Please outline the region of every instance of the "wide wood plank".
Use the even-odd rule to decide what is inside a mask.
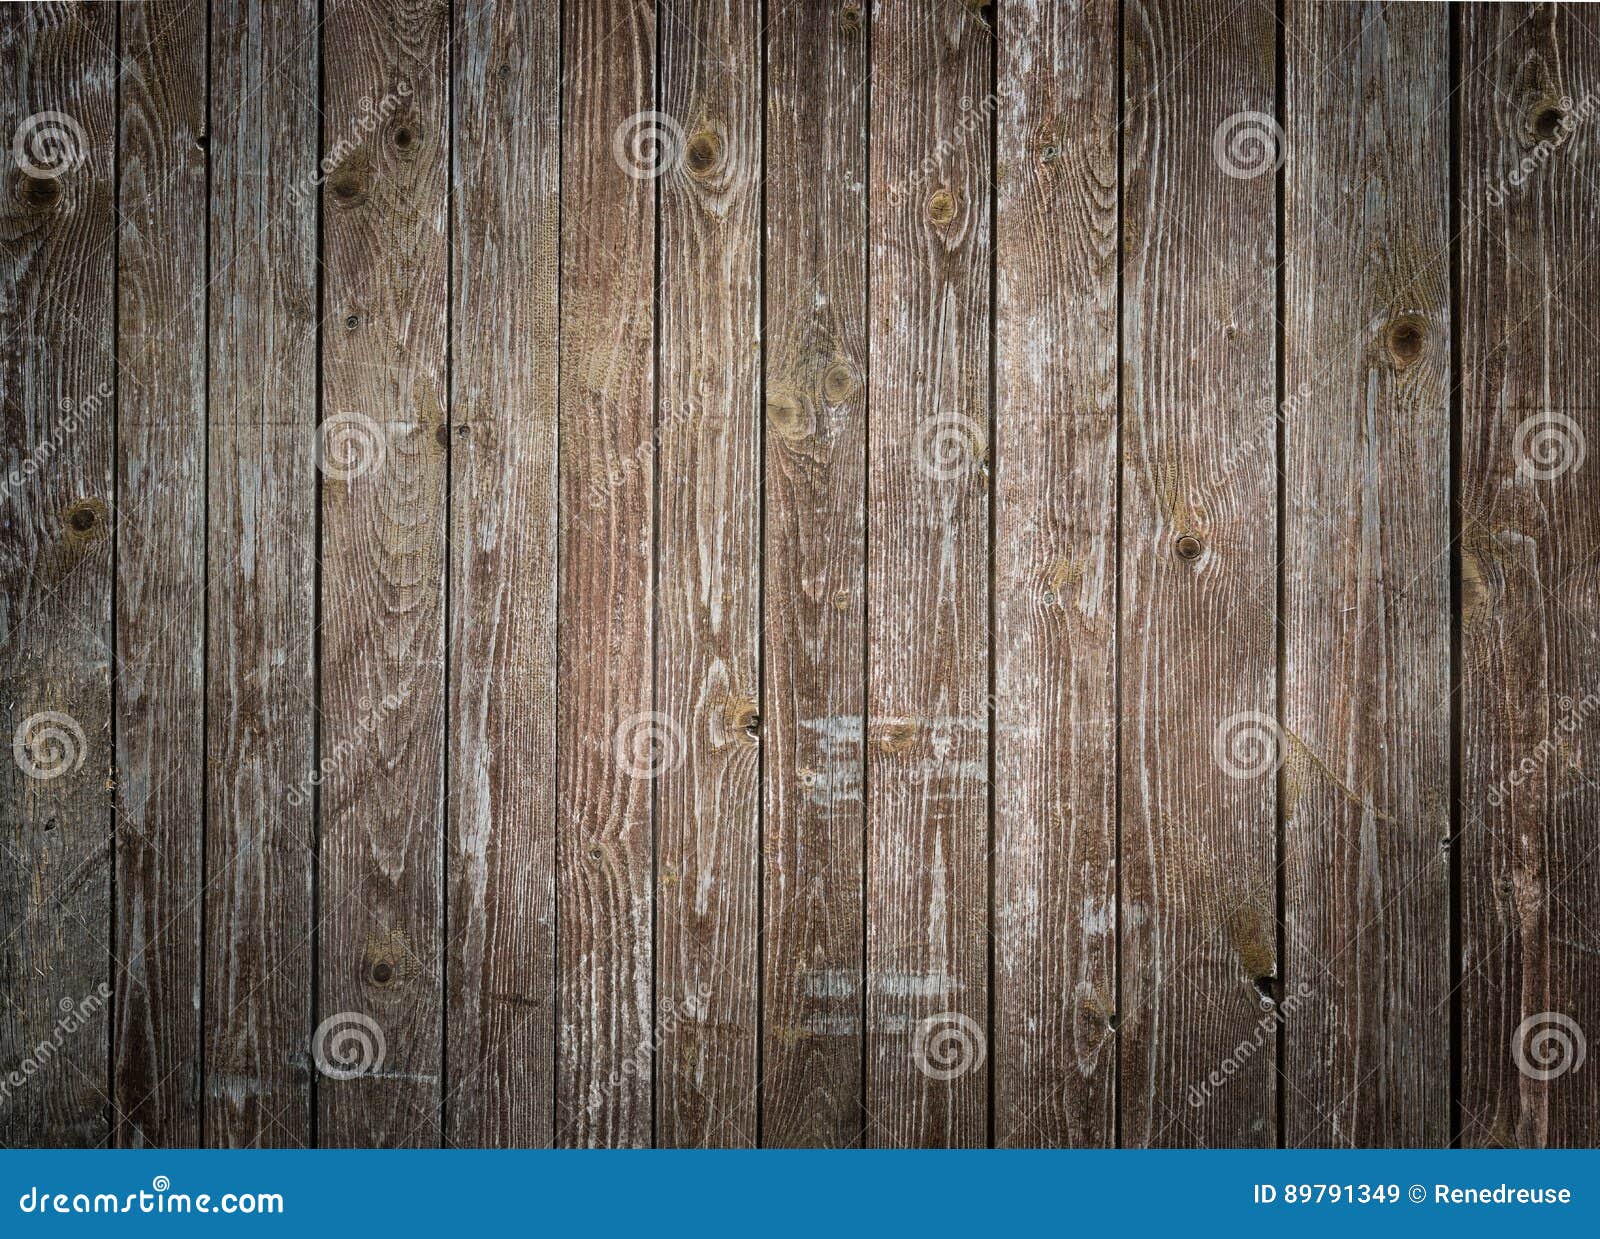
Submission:
[[[986,1142],[988,1013],[989,637],[990,124],[974,111],[992,88],[992,35],[978,6],[926,0],[878,9],[872,28],[870,477],[867,622],[869,635],[867,912],[868,1036],[865,1140],[871,1145],[970,1146]]]
[[[262,2],[212,5],[210,267],[208,464],[207,801],[202,1135],[208,1145],[301,1147],[312,1140],[312,980],[316,682],[315,659],[316,483],[317,5]]]
[[[456,28],[452,299],[451,643],[449,755],[448,1062],[445,1138],[454,1145],[535,1147],[550,1144],[554,1129],[556,497],[557,473],[560,15],[555,0],[495,0],[474,8]]]
[[[114,278],[115,22],[106,6],[17,6],[0,11],[0,131],[7,135],[4,202],[0,204],[0,404],[4,417],[3,473],[0,482],[0,725],[12,748],[0,768],[0,1059],[5,1069],[0,1145],[100,1145],[110,1137],[107,1056],[112,989],[127,983],[112,976],[112,649],[115,395]]]
[[[1121,1104],[1123,1141],[1129,1145],[1270,1145],[1275,1142],[1273,1001],[1278,987],[1275,897],[1275,593],[1275,252],[1274,15],[1270,6],[1198,7],[1185,0],[1138,0],[1125,8],[1124,258],[1121,639]],[[1222,1088],[1194,1102],[1192,1093],[1245,1041],[1254,1046]]]
[[[321,807],[319,886],[319,1029],[313,1052],[336,1062],[319,1087],[319,1142],[326,1146],[432,1144],[438,1142],[441,1097],[445,512],[449,426],[446,362],[449,7],[445,0],[417,0],[385,10],[345,4],[325,15],[323,152],[345,151],[323,189],[323,420],[319,429],[322,510]],[[341,1030],[359,1030],[341,1045]]]
[[[1116,836],[1117,91],[1117,10],[1108,0],[1028,0],[999,10],[996,257],[995,810],[995,1143],[1004,1146],[1106,1146],[1114,1142],[1117,883]]]
[[[765,286],[765,499],[762,728],[764,760],[762,1139],[770,1147],[845,1147],[860,1143],[862,1126],[864,589],[867,375],[867,16],[863,5],[774,5],[767,33]]]
[[[205,238],[207,231],[207,14],[203,5],[163,0],[122,10],[119,30],[121,67],[119,300],[117,681],[117,862],[115,936],[119,968],[126,976],[117,1007],[113,1076],[117,1144],[192,1147],[200,1142],[199,1108],[192,1103],[201,1073],[200,993],[205,757],[204,685],[206,510],[206,250],[203,244],[174,245],[174,237]]]
[[[1600,966],[1593,920],[1600,903],[1600,863],[1595,830],[1600,798],[1593,784],[1600,691],[1596,554],[1600,551],[1600,391],[1592,310],[1600,296],[1600,232],[1593,215],[1600,163],[1592,135],[1600,76],[1600,31],[1592,12],[1573,6],[1463,6],[1460,15],[1461,402],[1460,459],[1461,785],[1460,1138],[1467,1146],[1593,1146],[1600,1105],[1600,1072],[1577,1069],[1600,1023]]]
[[[652,779],[682,751],[659,715],[652,714],[655,181],[680,150],[654,111],[657,16],[648,0],[599,0],[563,8],[561,415],[557,779],[558,795],[558,987],[557,1144],[584,1146],[646,1146],[652,1141],[654,1040]]]

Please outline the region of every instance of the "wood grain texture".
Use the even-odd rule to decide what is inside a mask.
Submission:
[[[1440,6],[1296,4],[1286,26],[1285,344],[1283,568],[1285,860],[1285,1141],[1289,1146],[1441,1146],[1449,1141],[1450,695],[1450,320],[1448,168],[1448,11]],[[1396,144],[1397,128],[1417,139]]]
[[[323,189],[323,313],[321,761],[328,770],[321,789],[319,892],[319,1019],[347,1026],[358,1015],[377,1024],[357,1058],[366,1069],[357,1079],[325,1078],[318,1087],[319,1139],[323,1146],[437,1144],[441,1097],[445,514],[449,428],[446,360],[449,7],[443,0],[414,0],[384,9],[342,5],[325,15],[323,156],[345,150]],[[330,1029],[313,1051],[337,1058],[339,1046]]]
[[[1600,491],[1600,381],[1596,378],[1593,309],[1600,290],[1593,189],[1600,175],[1593,138],[1600,87],[1600,38],[1592,14],[1569,6],[1503,6],[1462,8],[1460,127],[1462,372],[1460,517],[1461,681],[1461,1140],[1467,1146],[1594,1145],[1600,1073],[1579,1070],[1575,1051],[1600,1028],[1600,979],[1594,922],[1600,887],[1594,824],[1600,804],[1591,779],[1600,688],[1596,585]]]
[[[989,540],[990,124],[974,114],[992,88],[992,34],[976,7],[930,0],[876,9],[872,26],[873,120],[870,160],[871,263],[868,601],[869,670],[867,744],[867,1144],[979,1146],[986,1140],[988,1007]]]
[[[205,750],[204,686],[206,502],[206,250],[204,244],[172,245],[172,237],[205,238],[207,231],[207,14],[204,6],[163,1],[124,9],[119,28],[121,81],[118,283],[118,367],[117,814],[116,946],[122,984],[112,1048],[116,1143],[134,1146],[198,1146],[200,1109],[194,1103],[201,1076],[200,972],[202,953]]]
[[[681,481],[661,487],[657,529],[656,712],[676,751],[657,776],[656,994],[659,1051],[656,1081],[657,1143],[663,1147],[754,1147],[757,1136],[757,1040],[761,810],[759,747],[762,424],[760,287],[762,142],[760,7],[743,0],[664,0],[658,11],[662,109],[683,131],[682,149],[659,182],[659,381],[656,441],[659,476]]]
[[[1058,4],[1030,2],[1001,8],[998,19],[996,280],[995,789],[995,1143],[1002,1146],[1108,1146],[1115,1138],[1116,799],[1117,125],[1117,12],[1103,0]]]
[[[314,805],[316,486],[317,35],[315,3],[262,3],[215,3],[211,11],[211,157],[208,483],[207,806],[205,916],[203,1137],[211,1145],[301,1147],[312,1140],[311,1080]]]
[[[1123,1138],[1126,1145],[1270,1145],[1274,1143],[1274,1029],[1262,1027],[1276,982],[1274,735],[1275,726],[1275,193],[1272,140],[1261,118],[1274,110],[1275,21],[1271,8],[1251,4],[1220,13],[1178,0],[1140,0],[1125,9],[1124,286],[1121,639],[1122,770],[1121,1059]],[[1196,1106],[1188,1093],[1244,1041],[1257,1047],[1220,1090]]]
[[[554,1135],[556,500],[557,472],[560,14],[553,0],[495,0],[472,8],[456,30],[452,297],[451,644],[449,756],[448,1059],[445,1135],[450,1144],[469,1146],[546,1146]]]
[[[0,406],[4,415],[4,474],[0,484],[0,727],[12,748],[0,771],[0,1074],[7,1092],[0,1110],[0,1145],[94,1146],[110,1137],[107,1059],[112,977],[112,648],[115,394],[114,281],[115,23],[107,7],[10,5],[0,16],[0,60],[6,85],[0,96],[0,131],[6,135],[5,192],[0,217]]]
[[[655,110],[656,15],[643,0],[564,5],[562,141],[561,502],[557,779],[558,795],[557,1144],[584,1146],[645,1146],[651,1142],[654,1069],[652,776],[671,758],[673,738],[653,711],[654,359],[655,176],[670,157]]]
[[[850,1147],[862,1139],[864,586],[867,381],[867,16],[861,3],[844,3],[773,6],[767,33],[765,308],[767,331],[762,733],[764,738],[764,914],[762,1136],[769,1147]]]

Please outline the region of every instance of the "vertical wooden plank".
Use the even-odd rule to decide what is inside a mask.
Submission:
[[[1179,0],[1136,0],[1125,9],[1124,294],[1121,659],[1122,713],[1122,1137],[1128,1145],[1271,1145],[1274,1141],[1274,1030],[1259,1028],[1278,977],[1275,895],[1275,387],[1275,157],[1280,149],[1273,113],[1276,22],[1270,5],[1243,5],[1220,13]],[[1194,1105],[1192,1092],[1246,1040],[1258,1046],[1221,1088]]]
[[[0,506],[0,723],[12,758],[0,766],[0,1063],[7,1067],[0,1144],[94,1146],[108,1139],[107,1014],[111,998],[111,673],[113,544],[114,338],[115,15],[108,7],[19,5],[0,13],[0,60],[6,85],[0,97],[0,132],[5,142],[5,196],[0,208],[0,405],[5,417]],[[34,1049],[42,1042],[54,1048],[45,1060]]]
[[[1291,1146],[1437,1147],[1449,1141],[1450,513],[1448,106],[1448,11],[1442,6],[1294,3],[1286,24],[1285,343],[1283,570],[1286,919],[1285,1142]]]
[[[1117,158],[1117,6],[1108,0],[1026,1],[998,11],[996,287],[995,910],[995,1144],[1041,1146],[1111,1145],[1115,1135],[1116,762]]]
[[[976,6],[925,0],[878,7],[872,27],[870,476],[867,625],[870,643],[868,761],[868,991],[867,1142],[876,1145],[982,1145],[987,1134],[988,695],[989,505],[990,124],[975,112],[992,88],[992,34]]]
[[[1581,1067],[1587,1042],[1600,1028],[1600,969],[1594,945],[1593,910],[1600,902],[1600,865],[1594,831],[1600,799],[1592,785],[1600,695],[1596,554],[1600,549],[1600,382],[1594,367],[1593,308],[1600,296],[1600,236],[1594,221],[1595,185],[1600,176],[1594,133],[1600,96],[1600,35],[1593,14],[1571,5],[1462,7],[1460,124],[1462,377],[1461,478],[1461,1140],[1468,1146],[1593,1145],[1600,1102],[1600,1073]]]
[[[322,502],[322,765],[329,768],[322,787],[319,886],[321,1027],[314,1053],[337,1057],[336,1028],[369,1021],[366,1038],[347,1047],[361,1069],[355,1079],[326,1079],[319,1091],[319,1138],[323,1146],[433,1144],[439,1137],[442,1000],[444,540],[449,432],[446,377],[449,8],[445,0],[418,0],[384,13],[358,4],[327,12],[323,151],[348,151],[324,187]]]
[[[653,1058],[652,776],[681,752],[659,715],[652,714],[652,634],[655,180],[683,151],[654,108],[656,17],[649,0],[601,0],[563,6],[563,23],[561,404],[559,585],[563,616],[558,639],[558,974],[557,1144],[642,1147],[651,1143]]]
[[[662,1147],[755,1146],[757,1131],[758,889],[761,837],[759,772],[761,466],[759,257],[762,156],[760,5],[744,0],[664,0],[660,10],[662,112],[682,131],[681,155],[660,179],[660,363],[657,453],[660,486],[657,601],[656,710],[677,751],[657,777],[657,1008],[660,1031],[656,1090],[657,1142]]]
[[[199,1132],[200,995],[205,747],[203,682],[205,559],[207,120],[206,8],[162,0],[121,10],[121,48],[118,461],[117,720],[117,956],[126,980],[117,1007],[113,1079],[119,1145],[196,1146]]]
[[[772,7],[767,35],[765,299],[767,334],[765,389],[764,796],[763,1144],[780,1147],[847,1147],[860,1142],[862,1085],[864,529],[867,342],[866,330],[867,18],[860,0]]]
[[[313,1028],[311,991],[314,722],[315,717],[316,337],[317,5],[253,2],[212,5],[210,325],[207,699],[208,753],[205,915],[203,1136],[209,1145],[299,1147],[311,1141],[311,1060],[301,1055]]]
[[[451,641],[449,756],[449,940],[447,1141],[464,1146],[538,1147],[552,1142],[554,1118],[556,475],[557,459],[560,7],[554,0],[493,0],[456,25],[452,298]]]

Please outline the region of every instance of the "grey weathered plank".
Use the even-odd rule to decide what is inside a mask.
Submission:
[[[1285,42],[1286,116],[1283,590],[1285,788],[1285,1143],[1298,1145],[1440,1146],[1449,1140],[1450,510],[1448,108],[1448,11],[1442,6],[1296,4],[1289,8]]]
[[[122,9],[119,32],[121,81],[118,283],[118,548],[116,741],[117,857],[115,936],[121,986],[113,1046],[114,1137],[120,1145],[191,1146],[199,1144],[200,1003],[205,745],[203,660],[206,529],[206,249],[207,211],[207,15],[204,6],[164,0]]]
[[[764,821],[762,1136],[766,1146],[850,1147],[861,1140],[862,1065],[864,592],[867,365],[866,300],[867,16],[861,4],[773,6],[767,31],[765,313],[767,323],[763,652]]]
[[[1600,898],[1600,866],[1594,827],[1600,805],[1592,780],[1600,674],[1595,583],[1600,497],[1600,393],[1592,318],[1600,286],[1594,187],[1600,175],[1592,131],[1600,79],[1600,39],[1592,14],[1575,6],[1464,6],[1460,12],[1461,368],[1460,596],[1461,608],[1461,971],[1460,993],[1461,1141],[1468,1146],[1594,1145],[1600,1072],[1578,1069],[1582,1045],[1600,1029],[1600,977],[1593,924]]]
[[[652,617],[655,183],[652,174],[671,151],[648,140],[660,130],[653,117],[656,13],[647,0],[607,0],[563,6],[561,415],[557,777],[558,795],[557,1144],[643,1146],[651,1143],[653,1056],[652,776],[673,753],[671,736],[652,712]]]
[[[1126,1144],[1269,1145],[1274,1142],[1274,1038],[1261,992],[1276,986],[1274,750],[1275,721],[1274,237],[1273,142],[1261,118],[1273,109],[1275,21],[1270,6],[1244,5],[1216,11],[1179,0],[1140,0],[1125,9],[1124,292],[1121,639],[1121,1111]],[[1188,1096],[1241,1042],[1256,1045],[1220,1091],[1198,1106]]]
[[[0,1145],[80,1145],[102,1144],[110,1137],[107,1058],[111,976],[112,787],[111,704],[114,490],[114,283],[115,23],[109,7],[18,5],[0,12],[0,129],[6,139],[4,200],[0,207],[0,407],[4,414],[3,475],[0,480],[0,727],[11,746],[0,770],[0,1066],[6,1094],[0,1109]]]
[[[453,262],[452,274],[451,647],[449,754],[448,1061],[445,1136],[452,1145],[548,1146],[554,1123],[556,496],[557,474],[560,9],[553,1],[493,0],[456,25]]]
[[[203,1135],[207,1144],[301,1146],[311,1141],[312,918],[315,680],[316,446],[316,117],[318,43],[315,3],[213,4],[211,16],[211,157],[207,575],[208,584],[206,785]]]
[[[978,7],[931,0],[878,9],[872,28],[871,255],[867,631],[869,640],[867,755],[867,1142],[876,1145],[981,1145],[986,1139],[988,1006],[989,381],[991,153],[988,119],[972,115],[992,88],[992,36]]]
[[[319,1140],[325,1145],[433,1144],[439,1139],[442,1007],[444,624],[445,514],[449,428],[446,366],[449,7],[443,0],[418,0],[384,12],[354,4],[331,9],[325,17],[324,152],[346,151],[323,190],[323,288],[321,761],[329,768],[321,790],[319,893],[319,1021],[371,1020],[371,1054],[351,1047],[364,1071],[354,1079],[324,1079],[318,1092]],[[314,1048],[324,1055],[339,1048],[331,1029]]]
[[[995,1143],[1026,1146],[1111,1145],[1115,1136],[1116,803],[1117,123],[1117,10],[1105,0],[1031,1],[1000,8],[997,101],[995,556]]]
[[[656,709],[676,751],[657,779],[657,1143],[663,1147],[754,1146],[757,1134],[758,887],[761,834],[759,738],[761,493],[760,206],[762,163],[760,7],[741,0],[664,0],[659,10],[662,110],[683,132],[682,148],[659,182],[660,307],[657,466],[662,478],[657,534]]]

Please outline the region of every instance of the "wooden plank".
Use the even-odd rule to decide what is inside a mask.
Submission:
[[[1029,1],[998,10],[996,286],[995,849],[995,1143],[1004,1146],[1109,1146],[1115,1138],[1116,801],[1117,123],[1117,6],[1107,0]]]
[[[655,12],[648,0],[599,0],[563,9],[562,203],[561,418],[559,589],[563,616],[558,635],[558,970],[557,1144],[585,1146],[643,1146],[651,1143],[653,1056],[652,775],[674,756],[673,737],[652,713],[652,633],[655,179],[674,151],[654,110]]]
[[[759,740],[762,476],[760,258],[762,148],[760,7],[745,0],[667,0],[660,6],[661,108],[683,132],[681,152],[660,180],[659,389],[657,460],[661,478],[657,559],[656,709],[683,760],[668,763],[657,778],[657,1143],[663,1147],[754,1147],[757,1136],[757,1039],[761,809]]]
[[[1372,5],[1291,5],[1286,26],[1285,337],[1283,588],[1285,774],[1285,1142],[1290,1146],[1440,1147],[1449,1141],[1450,705],[1450,298],[1448,218],[1448,11],[1441,6]]]
[[[0,131],[6,135],[5,196],[0,208],[0,407],[4,413],[4,475],[0,479],[0,728],[11,743],[11,759],[0,767],[0,1059],[6,1095],[0,1109],[0,1145],[100,1145],[110,1137],[107,1058],[112,985],[111,913],[113,755],[111,729],[115,401],[114,279],[115,25],[111,9],[94,6],[9,6],[0,17],[0,61],[6,86],[0,97]]]
[[[318,1093],[320,1143],[326,1146],[437,1144],[441,1097],[445,512],[449,434],[446,360],[449,7],[441,0],[382,13],[355,4],[325,14],[324,158],[345,151],[323,190],[323,290],[321,763],[329,770],[322,786],[319,885],[319,1020],[316,1054],[338,1055],[337,1028],[361,1026],[365,1034],[345,1047],[362,1071],[355,1079],[324,1079]]]
[[[1460,1001],[1461,1141],[1468,1146],[1594,1145],[1600,1073],[1579,1070],[1585,1043],[1600,1027],[1600,972],[1592,920],[1600,899],[1600,865],[1594,829],[1600,801],[1592,782],[1600,688],[1594,560],[1600,548],[1600,381],[1594,369],[1593,307],[1600,295],[1600,256],[1592,206],[1600,168],[1592,134],[1600,88],[1600,40],[1592,14],[1567,6],[1496,5],[1461,9],[1461,321],[1461,964]]]
[[[303,1146],[311,1141],[311,1060],[302,1056],[312,1030],[312,862],[314,845],[316,472],[316,115],[318,47],[315,5],[257,2],[212,5],[210,297],[207,741],[203,1133],[206,1143],[224,1146]]]
[[[204,239],[207,229],[207,16],[204,7],[163,0],[123,10],[119,28],[121,72],[119,297],[117,686],[117,858],[115,938],[119,967],[126,977],[117,1008],[113,1076],[117,1144],[194,1147],[200,1143],[199,1108],[193,1104],[200,1077],[201,1035],[199,1004],[202,941],[205,768],[204,684],[206,509],[206,250],[203,244],[173,245],[174,238]]]
[[[1122,719],[1121,1096],[1123,1141],[1129,1145],[1271,1145],[1274,1141],[1274,1030],[1262,1031],[1264,994],[1276,991],[1275,769],[1275,207],[1273,111],[1276,22],[1270,6],[1246,5],[1219,12],[1176,0],[1142,0],[1125,10],[1123,473],[1120,670]],[[1219,1090],[1193,1105],[1190,1092],[1244,1041],[1257,1046]]]
[[[862,1125],[863,765],[866,335],[867,15],[860,4],[838,8],[800,4],[774,7],[767,34],[766,163],[765,310],[767,328],[763,663],[764,805],[762,1143],[780,1147],[846,1147],[860,1143]]]
[[[498,1147],[549,1146],[554,1133],[555,730],[560,14],[555,0],[532,4],[493,0],[456,27],[452,365],[450,776],[448,1063],[445,1136],[451,1144]]]
[[[872,30],[870,473],[867,624],[869,634],[867,952],[868,991],[867,1142],[874,1145],[982,1145],[986,1139],[987,1093],[989,533],[990,124],[972,112],[992,89],[992,36],[977,7],[930,1],[879,9]]]

